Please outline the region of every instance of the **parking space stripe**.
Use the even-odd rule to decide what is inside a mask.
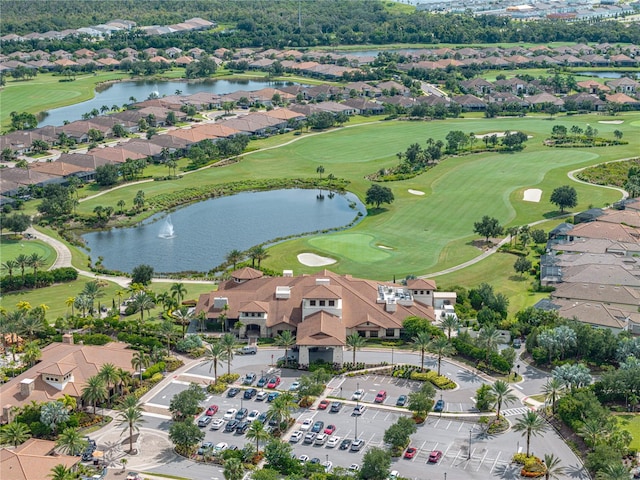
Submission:
[[[484,455],[480,461],[480,462],[476,471],[479,471],[488,453],[488,451],[485,451]]]
[[[498,452],[498,453],[494,462],[490,470],[490,473],[492,473],[494,469],[495,468],[498,461],[502,452]]]

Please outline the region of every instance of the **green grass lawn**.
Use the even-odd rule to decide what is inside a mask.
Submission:
[[[0,258],[3,263],[11,259],[15,259],[18,255],[23,254],[29,256],[37,252],[44,260],[45,264],[43,268],[47,269],[55,262],[56,256],[54,249],[47,244],[39,240],[14,239],[12,235],[5,234],[0,237],[0,245],[1,253]],[[8,273],[3,270],[2,274],[4,275]],[[26,271],[33,271],[30,268]]]
[[[615,415],[616,420],[621,428],[627,431],[632,435],[633,439],[630,445],[629,444],[630,449],[640,450],[640,414],[627,414],[623,415]]]

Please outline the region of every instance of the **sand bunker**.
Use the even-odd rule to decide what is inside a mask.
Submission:
[[[378,249],[379,248],[386,250],[394,250],[390,247],[382,245],[378,245]]]
[[[625,122],[622,120],[613,120],[611,121],[598,121],[598,123],[603,124],[612,124],[617,125],[622,124]]]
[[[494,135],[498,138],[500,138],[505,136],[506,132],[492,132],[484,134],[479,134],[475,135],[475,138],[480,139],[482,139],[486,137],[490,137]],[[529,135],[528,134],[527,138],[533,138],[533,136]]]
[[[422,191],[410,189],[407,191],[411,194],[421,196],[426,194]]]
[[[302,264],[306,266],[313,266],[311,267],[330,265],[336,263],[336,260],[327,257],[323,257],[312,253],[302,253],[297,256],[298,261]]]
[[[525,201],[538,203],[541,199],[542,191],[541,189],[528,189],[524,191],[524,195],[523,200]]]

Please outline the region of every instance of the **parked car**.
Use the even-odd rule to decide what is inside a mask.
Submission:
[[[331,409],[330,411],[335,413],[340,411],[342,407],[343,403],[338,401],[335,401],[331,403]]]
[[[246,374],[244,378],[242,383],[245,385],[251,385],[256,379],[256,374],[252,372],[247,374]]]
[[[339,449],[342,450],[347,450],[351,446],[352,440],[345,438],[340,444]]]
[[[322,467],[323,466],[326,473],[329,473],[331,470],[333,466],[332,462],[330,461],[326,461],[322,463]]]
[[[331,436],[327,442],[326,445],[327,448],[333,448],[339,444],[341,439],[341,437],[337,436]]]
[[[227,393],[227,396],[231,398],[235,397],[240,391],[240,389],[235,387],[233,387],[229,389]]]
[[[298,390],[300,386],[300,382],[299,381],[295,381],[290,385],[289,390],[291,392],[293,392]]]
[[[408,400],[407,396],[405,395],[400,395],[396,403],[396,406],[402,407],[406,405]]]
[[[318,405],[318,410],[326,410],[330,404],[331,403],[327,400],[325,399],[321,401],[320,402]]]
[[[441,399],[439,399],[435,404],[434,408],[434,412],[440,412],[444,411],[445,406],[445,402]]]
[[[388,478],[390,479],[388,480],[397,480],[399,477],[399,472],[396,470],[392,470],[390,474]]]
[[[335,431],[336,429],[335,425],[331,425],[331,424],[324,429],[324,433],[328,435],[332,435]]]
[[[312,427],[313,423],[313,419],[309,418],[306,418],[302,423],[300,430],[305,431],[307,431]]]
[[[246,433],[246,432],[249,427],[249,422],[245,421],[241,421],[236,427],[236,433],[238,434],[242,434]]]
[[[316,421],[313,425],[310,432],[319,433],[323,430],[324,426],[324,422],[322,421]]]
[[[364,395],[364,391],[363,389],[359,389],[355,391],[352,396],[352,400],[358,401],[362,399]]]
[[[316,445],[324,445],[328,438],[328,436],[327,435],[323,433],[319,433],[316,437],[314,443]]]
[[[306,463],[309,459],[310,458],[306,455],[300,455],[298,458],[298,459],[300,462],[301,463]]]
[[[294,431],[289,439],[290,442],[295,443],[299,442],[302,438],[303,438],[304,434],[302,431],[298,430],[296,431]]]
[[[248,415],[248,409],[246,408],[242,408],[236,413],[235,418],[236,420],[243,421]]]
[[[270,378],[267,384],[267,388],[274,389],[281,383],[281,381],[280,377],[275,376],[275,377]]]
[[[248,399],[249,400],[256,396],[258,392],[257,389],[253,388],[248,388],[250,389],[245,390],[243,395],[244,399]]]
[[[226,424],[225,428],[225,432],[234,432],[237,426],[240,422],[238,420],[234,419],[232,419]]]
[[[442,451],[436,450],[435,450],[430,453],[428,460],[429,463],[437,463],[441,458],[443,454]]]
[[[199,419],[197,425],[199,426],[197,427],[203,428],[207,426],[211,423],[212,419],[212,417],[211,416],[207,416],[205,415]]]
[[[214,452],[218,453],[223,451],[227,449],[228,448],[228,444],[224,442],[220,442],[214,446]]]
[[[405,451],[404,458],[409,459],[413,459],[417,452],[417,448],[413,447],[410,447]]]
[[[136,472],[128,472],[127,475],[126,480],[142,480],[142,477]]]
[[[262,401],[266,399],[270,393],[263,391],[257,393],[255,401]]]
[[[521,340],[518,338],[517,338],[513,340],[513,347],[514,349],[518,349],[521,348],[522,344]]]
[[[309,432],[305,435],[304,439],[304,443],[308,444],[312,444],[314,442],[317,435],[317,434],[313,432]]]
[[[257,387],[261,388],[265,386],[266,385],[268,381],[267,377],[264,377],[264,376],[260,378],[257,383]]]
[[[249,346],[248,344],[247,346],[243,346],[240,350],[237,351],[238,354],[245,355],[253,355],[257,354],[257,346],[253,345]]]
[[[257,420],[260,415],[260,412],[257,410],[252,410],[248,415],[246,420],[251,423],[252,422],[256,420]]]
[[[279,362],[284,362],[285,360],[289,362],[296,361],[297,357],[293,354],[288,354],[286,357],[284,356],[279,357],[277,360]]]
[[[260,414],[257,420],[261,421],[263,424],[266,423],[267,419],[267,414],[268,413],[264,412]]]
[[[360,468],[359,464],[353,463],[348,468],[348,470],[353,472],[357,472],[361,469]]]
[[[205,413],[205,415],[210,416],[212,416],[216,414],[218,410],[218,406],[216,405],[213,405],[209,406]]]
[[[320,463],[320,459],[317,457],[315,457],[310,460],[311,465],[312,464],[318,464]]]
[[[379,391],[374,400],[375,403],[383,403],[385,400],[387,396],[387,395],[386,391],[382,390],[380,391]]]
[[[210,430],[218,430],[223,426],[225,422],[222,418],[218,418],[218,419],[213,420],[211,424]]]
[[[211,442],[205,442],[198,448],[197,453],[198,455],[202,455],[209,449],[213,447],[213,443]]]
[[[365,405],[358,405],[354,407],[352,414],[352,416],[360,416],[364,412],[366,408]]]
[[[234,408],[231,408],[226,411],[223,417],[224,420],[232,420],[235,416],[236,415],[238,410]]]
[[[267,398],[267,402],[272,402],[281,394],[278,392],[272,392],[268,394]]]
[[[364,445],[365,443],[365,441],[361,439],[355,439],[351,444],[350,450],[353,451],[360,451]]]

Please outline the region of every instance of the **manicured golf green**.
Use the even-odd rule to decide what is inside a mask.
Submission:
[[[3,263],[9,260],[13,259],[22,254],[29,256],[35,253],[39,254],[44,260],[45,264],[43,268],[45,269],[49,267],[55,262],[56,256],[54,249],[42,241],[36,240],[28,240],[24,239],[16,240],[10,238],[7,234],[0,236],[0,245],[1,253],[0,258]],[[3,271],[3,276],[9,272]],[[27,271],[31,271],[30,267]]]
[[[323,165],[326,173],[351,180],[349,189],[363,198],[366,190],[371,184],[364,176],[397,163],[396,154],[415,142],[424,144],[427,138],[443,139],[450,130],[460,130],[477,134],[521,130],[532,137],[523,152],[511,154],[486,153],[447,158],[436,167],[414,179],[384,184],[393,190],[396,200],[392,205],[370,215],[350,231],[293,240],[270,248],[271,257],[262,263],[277,270],[292,268],[297,272],[310,272],[318,269],[301,265],[296,258],[297,253],[312,252],[338,260],[330,269],[368,278],[388,279],[395,275],[400,278],[408,274],[425,274],[456,265],[477,256],[480,252],[469,242],[478,237],[473,234],[473,223],[485,215],[496,217],[505,225],[528,223],[559,214],[549,200],[553,188],[572,183],[578,192],[579,204],[575,211],[594,206],[604,206],[620,199],[619,192],[573,182],[567,177],[567,171],[605,161],[633,156],[640,150],[639,129],[631,123],[640,119],[640,113],[616,116],[625,123],[617,125],[597,123],[612,117],[590,115],[549,119],[544,116],[512,119],[486,119],[480,118],[427,122],[408,122],[398,121],[349,126],[319,135],[285,136],[282,141],[296,140],[281,147],[245,155],[241,162],[224,168],[212,168],[172,182],[155,182],[123,188],[80,204],[79,211],[89,214],[96,205],[114,205],[121,198],[130,206],[137,190],[144,190],[146,198],[188,186],[235,181],[242,178],[308,177],[316,175],[316,166]],[[613,136],[613,130],[620,129],[629,145],[603,148],[553,149],[542,144],[554,125],[596,125],[602,136]],[[524,202],[523,191],[533,187],[543,189],[540,203]],[[409,193],[410,189],[426,193],[421,196]],[[392,248],[380,250],[379,245]]]
[[[626,414],[624,415],[616,415],[615,417],[618,422],[619,426],[624,430],[628,431],[632,435],[633,439],[629,446],[630,449],[639,450],[640,448],[640,414]]]

